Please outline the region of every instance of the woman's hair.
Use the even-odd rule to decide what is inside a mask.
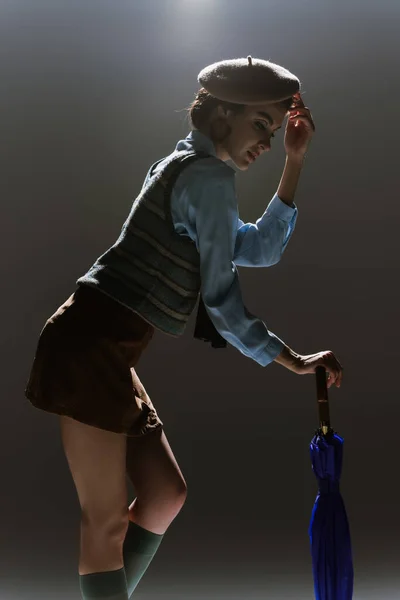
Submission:
[[[235,113],[243,112],[246,106],[245,104],[238,104],[220,100],[208,93],[205,88],[201,88],[197,93],[195,98],[191,105],[187,108],[189,120],[192,127],[199,129],[208,122],[213,110],[219,105]],[[293,103],[293,97],[290,97],[275,104],[282,107],[288,112]]]

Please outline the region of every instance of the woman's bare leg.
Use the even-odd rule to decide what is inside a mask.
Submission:
[[[128,502],[126,480],[126,436],[103,430],[87,425],[65,416],[60,416],[60,423],[63,446],[67,460],[75,485],[81,508],[81,538],[79,568],[79,575],[117,570],[123,567],[123,544],[129,522],[127,506]]]
[[[185,481],[162,428],[139,438],[127,437],[126,470],[136,492],[136,497],[129,507],[129,519],[145,529],[156,534],[163,534],[181,509],[186,499],[187,489]]]
[[[127,437],[127,473],[135,489],[137,496],[129,508],[129,524],[123,550],[124,561],[127,583],[128,595],[132,594],[146,571],[158,549],[167,528],[183,506],[186,496],[186,484],[164,433],[161,428],[140,438]]]

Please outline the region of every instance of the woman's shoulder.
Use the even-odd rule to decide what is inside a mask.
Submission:
[[[191,162],[178,176],[174,184],[172,192],[173,197],[179,202],[181,200],[194,202],[205,195],[210,199],[215,196],[236,199],[235,184],[235,171],[215,156],[210,155]]]
[[[222,160],[212,155],[206,156],[199,156],[197,160],[193,160],[182,173],[182,180],[189,183],[191,181],[202,181],[203,183],[207,181],[232,181],[235,177],[235,171]]]

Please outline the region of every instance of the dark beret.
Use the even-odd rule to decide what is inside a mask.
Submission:
[[[272,103],[287,99],[300,90],[300,80],[284,67],[262,59],[254,59],[249,55],[248,57],[222,61],[214,63],[204,68],[198,75],[198,81],[212,96],[225,101],[242,104],[253,104]]]

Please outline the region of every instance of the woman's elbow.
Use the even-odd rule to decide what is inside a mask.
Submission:
[[[277,252],[270,254],[266,257],[265,258],[264,265],[269,267],[277,264],[280,262],[282,254],[281,252]]]

